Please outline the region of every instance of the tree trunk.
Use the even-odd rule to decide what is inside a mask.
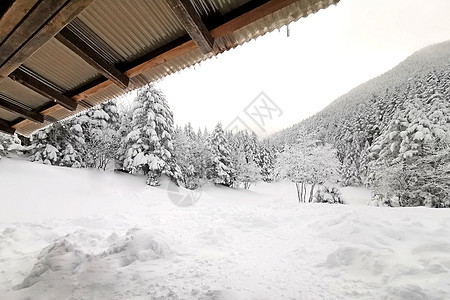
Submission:
[[[302,202],[302,194],[300,184],[299,182],[295,182],[296,187],[297,191],[297,195],[298,197],[299,203]],[[303,186],[303,183],[302,184]]]
[[[306,183],[302,183],[303,188],[302,193],[303,202],[306,202],[306,196],[307,192],[306,187]]]
[[[300,191],[302,202],[304,202],[304,182],[302,182],[301,185],[301,191]]]
[[[315,186],[315,183],[312,183],[310,193],[309,199],[309,203],[311,203],[313,199],[313,194]]]

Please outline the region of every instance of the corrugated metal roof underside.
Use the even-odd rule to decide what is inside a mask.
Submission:
[[[59,87],[65,91],[72,90],[100,76],[99,72],[70,50],[58,41],[56,39],[52,39],[32,55],[24,64],[24,66]]]
[[[217,47],[218,53],[223,52],[236,47],[267,33],[280,28],[290,23],[308,15],[338,2],[338,0],[303,0],[297,2],[259,20],[236,31],[223,37],[219,38],[215,40],[215,47]],[[213,56],[212,54],[204,55],[198,48],[175,59],[173,59],[146,71],[142,74],[150,81],[154,81],[181,70],[201,62]]]
[[[46,120],[43,124],[37,123],[27,120],[23,121],[21,124],[20,128],[20,132],[25,135],[28,135],[39,129],[49,125],[53,122],[49,122],[49,120],[55,121],[56,120],[61,120],[74,115],[81,112],[85,109],[83,106],[79,105],[76,110],[76,111],[73,112],[66,109],[62,107],[58,107],[57,109],[53,110],[51,114],[46,114],[45,118]]]
[[[79,16],[79,23],[85,25],[104,42],[115,51],[115,56],[111,59],[116,60],[122,56],[127,61],[131,61],[186,34],[176,18],[163,0],[154,1],[138,0],[97,0]],[[217,54],[235,47],[281,27],[326,7],[336,3],[340,0],[301,0],[293,4],[223,37],[216,39],[215,45]],[[204,55],[198,48],[185,54],[156,66],[131,79],[130,89],[123,90],[113,85],[83,100],[93,106],[112,98],[119,96],[146,83],[157,80],[173,73],[194,65],[213,56],[213,54]],[[210,0],[194,0],[198,10],[204,9],[204,13],[222,15],[249,1],[227,0],[214,1]],[[26,121],[26,125],[20,125],[18,131],[23,134],[30,134],[44,125]],[[75,114],[61,108],[50,113],[49,117],[60,120]],[[62,87],[69,88],[69,82],[64,83],[67,78],[65,74],[55,73],[52,82],[63,82]],[[83,77],[81,73],[72,75],[78,78],[77,86]],[[35,72],[42,74],[39,66]],[[84,107],[80,106],[77,110],[81,111]],[[70,60],[75,61],[78,57]],[[31,67],[27,61],[27,66]]]
[[[29,108],[36,108],[40,106],[49,101],[49,99],[37,93],[21,84],[16,82],[9,78],[5,78],[4,80],[0,82],[0,93],[9,97],[23,104]]]
[[[7,121],[11,121],[17,118],[18,117],[17,115],[10,112],[2,108],[0,108],[0,118],[3,119]]]
[[[234,48],[237,46],[273,31],[309,15],[338,2],[337,0],[301,0],[275,12],[234,32],[223,37],[215,40],[215,46],[219,48],[221,52]]]
[[[192,0],[193,4],[197,11],[203,19],[207,19],[209,17],[216,15],[224,15],[250,1],[251,0]]]
[[[98,37],[104,41],[117,53],[127,61],[132,61],[146,53],[161,47],[181,36],[185,35],[186,33],[183,27],[164,0],[149,1],[145,0],[97,0],[81,13],[77,18],[89,27]]]

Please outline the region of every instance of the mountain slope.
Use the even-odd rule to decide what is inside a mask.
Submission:
[[[447,70],[450,63],[450,40],[442,43],[431,45],[417,51],[411,55],[402,62],[390,70],[356,87],[338,98],[321,111],[324,112],[343,103],[356,105],[363,102],[374,94],[378,95],[384,93],[386,89],[400,88],[415,78],[422,78],[432,71]]]
[[[391,70],[355,88],[337,99],[317,114],[295,125],[276,134],[272,138],[277,144],[294,143],[301,137],[300,133],[304,131],[335,146],[339,160],[342,164],[343,184],[361,184],[370,180],[374,183],[375,177],[387,174],[373,174],[382,165],[387,166],[384,171],[389,173],[394,165],[400,168],[412,170],[413,164],[425,166],[434,164],[446,166],[438,173],[432,171],[419,181],[432,181],[437,178],[449,178],[447,170],[450,159],[447,154],[450,142],[450,41],[427,47],[415,53]],[[444,185],[440,187],[429,187],[433,190],[447,190],[440,195],[426,196],[413,195],[421,199],[414,205],[420,205],[436,201],[424,198],[436,198],[447,203],[431,204],[438,207],[450,205],[450,192]],[[400,189],[410,189],[408,182]]]

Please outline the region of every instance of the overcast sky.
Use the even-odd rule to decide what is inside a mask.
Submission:
[[[220,120],[225,127],[237,117],[261,135],[273,132],[299,122],[319,111],[339,96],[356,86],[385,72],[419,49],[428,45],[450,39],[450,0],[341,0],[339,4],[290,24],[290,37],[287,36],[285,27],[257,39],[202,63],[194,68],[188,69],[172,75],[156,83],[157,87],[163,90],[174,113],[175,123],[181,126],[190,121],[194,127],[211,128]],[[243,110],[263,91],[279,107],[283,114],[274,111],[272,122],[266,119],[262,131]]]

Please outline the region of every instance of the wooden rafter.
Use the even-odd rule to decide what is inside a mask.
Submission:
[[[69,110],[73,111],[76,110],[77,102],[70,98],[62,94],[50,86],[44,83],[33,76],[19,69],[17,69],[9,75],[10,78],[16,81],[49,99],[53,99],[55,102]]]
[[[277,11],[290,5],[299,0],[250,0],[250,1],[218,19],[216,19],[206,25],[213,38],[217,39],[225,36]],[[168,61],[175,59],[198,48],[194,41],[188,35],[180,38],[131,62],[119,66],[118,69],[130,78],[141,74]],[[69,92],[67,95],[76,101],[80,101],[98,93],[114,85],[112,81],[104,77],[96,79],[73,92]],[[37,110],[44,115],[50,114],[59,108],[57,106],[46,105],[42,108]],[[13,126],[17,129],[26,124],[26,120],[19,119],[12,122]]]
[[[14,53],[18,49],[44,25],[64,4],[66,0],[51,0],[47,1],[42,1],[27,14],[23,19],[20,24],[11,31],[8,36],[1,45],[0,58],[0,65],[3,65]]]
[[[15,133],[15,129],[10,126],[8,121],[4,120],[5,119],[0,119],[0,132],[2,132],[8,134],[13,134]]]
[[[0,17],[0,45],[13,30],[29,12],[35,5],[39,0],[15,0],[4,14]]]
[[[110,80],[123,89],[127,89],[129,82],[129,78],[121,72],[114,66],[110,64],[99,55],[99,54],[67,28],[65,28],[58,33],[55,37],[57,40],[63,44],[89,64],[96,69],[103,75]]]
[[[11,53],[9,46],[4,48],[5,43],[0,47],[0,51],[6,59],[0,60],[0,81],[4,79],[16,69],[37,50],[54,36],[89,5],[95,0],[78,0],[74,1],[58,0],[47,0],[39,2],[39,7],[35,7],[29,15],[23,20],[21,24],[14,29],[10,36],[15,36],[14,40],[10,40],[12,44],[17,45],[18,41],[24,42],[13,49],[13,53]],[[33,22],[27,20],[33,16],[33,20],[36,14],[37,9],[42,6],[54,12],[50,18],[46,18],[44,24],[40,23],[45,19],[40,15],[37,16],[38,20]],[[22,40],[19,33],[23,33],[27,38]],[[36,30],[35,26],[38,24],[41,24]],[[41,12],[46,16],[47,12]],[[28,23],[30,28],[25,27]],[[6,41],[8,43],[9,37]]]
[[[43,123],[44,121],[44,116],[40,114],[23,108],[15,104],[1,98],[0,99],[0,107],[8,111],[19,115],[26,119],[39,123]]]
[[[166,0],[166,1],[178,19],[189,35],[201,51],[205,54],[212,52],[213,49],[214,39],[205,25],[202,21],[200,16],[195,9],[190,0]]]

